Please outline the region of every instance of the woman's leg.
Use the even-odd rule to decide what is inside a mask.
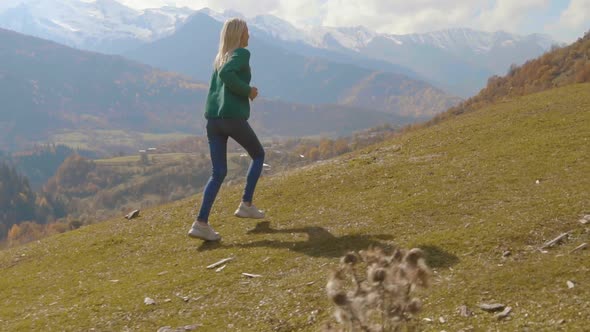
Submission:
[[[265,154],[264,150],[261,144],[253,130],[247,121],[243,120],[236,123],[236,127],[232,129],[231,137],[244,148],[252,159],[252,161],[249,167],[246,180],[246,184],[243,196],[242,201],[248,204],[252,202],[255,189],[259,178],[262,171]]]
[[[210,120],[207,127],[208,138],[212,165],[212,174],[204,190],[202,202],[197,219],[199,221],[207,223],[210,212],[221,185],[227,174],[227,143],[228,137],[219,133],[213,127],[210,131]]]

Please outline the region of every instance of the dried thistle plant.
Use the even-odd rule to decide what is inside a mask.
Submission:
[[[325,332],[338,331],[391,331],[414,330],[416,326],[412,324],[412,318],[422,307],[422,302],[411,294],[418,287],[426,288],[429,284],[431,272],[424,260],[423,251],[417,248],[409,250],[396,250],[390,255],[386,254],[381,248],[371,248],[358,253],[350,252],[341,258],[339,267],[331,273],[326,288],[328,296],[335,306],[334,316],[340,325],[336,326],[329,325],[324,328]]]

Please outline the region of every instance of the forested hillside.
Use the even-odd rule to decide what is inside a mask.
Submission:
[[[89,158],[96,157],[96,154],[90,151],[86,151],[77,149],[73,149],[65,145],[47,144],[35,146],[28,150],[21,151],[7,155],[4,159],[13,164],[18,171],[28,178],[32,189],[39,189],[49,178],[53,176],[58,168],[64,161],[67,157],[73,154],[79,154]]]
[[[435,117],[435,122],[450,115],[463,113],[506,99],[542,91],[575,83],[590,82],[590,31],[570,46],[554,49],[535,59],[528,61],[521,66],[512,66],[507,75],[501,77],[495,76],[490,78],[486,87],[477,95]]]
[[[14,167],[11,167],[0,161],[0,240],[4,239],[14,227],[16,225],[26,222],[39,224],[43,224],[65,216],[65,207],[59,199],[54,199],[50,196],[42,194],[36,194],[31,188],[28,179],[18,173]]]

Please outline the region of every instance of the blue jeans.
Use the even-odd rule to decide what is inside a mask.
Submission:
[[[197,219],[199,221],[207,222],[213,204],[223,181],[227,174],[227,143],[229,136],[244,148],[252,159],[247,175],[245,188],[242,201],[247,202],[252,202],[255,188],[262,171],[265,154],[264,150],[256,135],[248,123],[246,119],[208,119],[206,127],[212,165],[212,174],[204,190],[203,199]]]

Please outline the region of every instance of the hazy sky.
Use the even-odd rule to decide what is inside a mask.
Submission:
[[[332,26],[353,26],[362,25],[377,31],[396,34],[417,33],[456,27],[467,27],[487,31],[502,30],[519,34],[546,33],[561,41],[572,42],[590,29],[590,0],[118,0],[127,5],[137,9],[168,5],[198,9],[205,7],[222,12],[229,9],[238,11],[249,17],[261,14],[273,14],[299,26],[307,24],[316,24]]]

